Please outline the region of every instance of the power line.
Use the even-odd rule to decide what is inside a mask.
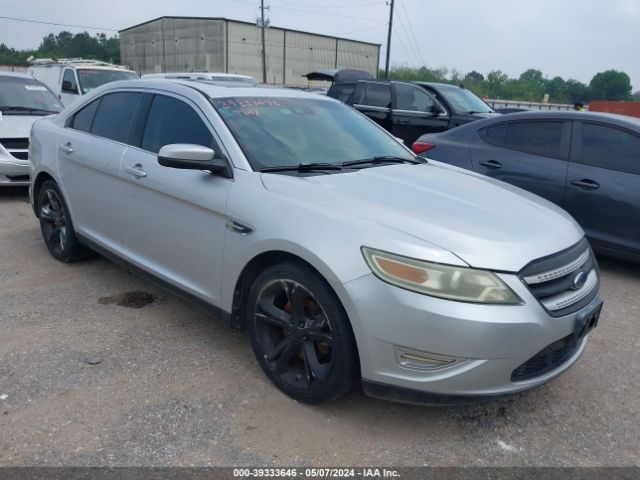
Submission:
[[[385,5],[385,2],[378,2],[374,3],[368,3],[352,5],[318,5],[310,7],[316,9],[325,8],[331,9],[340,8],[359,8],[363,7],[374,6]],[[278,0],[279,2],[284,3],[289,5],[293,5],[300,6],[299,3],[284,1],[286,0]]]
[[[43,21],[26,19],[16,18],[14,17],[0,16],[0,19],[31,23],[51,25],[58,26],[89,29],[96,30],[102,30],[118,32],[118,30],[116,29],[101,27],[96,27],[80,25],[76,25],[59,23]]]
[[[364,21],[374,22],[378,22],[378,19],[364,18],[358,16],[337,14],[316,11],[312,10],[290,7],[283,6],[279,5],[275,5],[280,9],[284,10],[299,11],[297,12],[312,13],[318,15],[335,17],[344,18],[354,19]],[[230,1],[239,3],[243,3],[249,5],[255,5],[255,3],[247,0],[230,0]]]
[[[408,13],[404,4],[404,2],[400,2],[405,19],[410,31],[413,42],[412,44],[417,53],[422,65],[425,65],[424,56],[423,58],[422,52],[419,46],[418,40],[412,25],[411,18]]]

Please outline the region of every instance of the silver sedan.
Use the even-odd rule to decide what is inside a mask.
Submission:
[[[598,267],[581,229],[560,207],[503,183],[441,163],[419,159],[393,137],[358,112],[330,98],[290,90],[220,87],[192,81],[142,81],[114,83],[101,87],[55,117],[38,121],[32,129],[31,196],[47,248],[56,259],[66,262],[82,259],[90,248],[197,301],[236,328],[246,328],[259,365],[279,389],[302,402],[317,403],[335,399],[362,383],[367,394],[410,402],[445,403],[516,392],[538,386],[566,370],[578,359],[601,313]]]

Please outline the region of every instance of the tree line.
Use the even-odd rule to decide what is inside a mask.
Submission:
[[[548,94],[550,103],[587,103],[591,100],[633,100],[640,101],[640,91],[633,93],[629,76],[624,72],[612,70],[597,73],[588,84],[573,79],[565,80],[559,76],[548,78],[538,69],[529,69],[516,78],[511,78],[506,74],[498,70],[492,71],[485,75],[476,71],[472,71],[463,75],[455,69],[451,71],[445,68],[438,68],[399,66],[390,70],[390,79],[440,82],[463,85],[481,97],[540,102]],[[13,65],[26,65],[28,57],[45,58],[77,58],[94,59],[119,64],[121,60],[119,39],[117,35],[109,37],[103,33],[92,35],[86,32],[74,34],[65,30],[57,34],[52,33],[44,37],[36,50],[18,50],[0,43],[0,64]],[[382,71],[379,78],[383,78]]]
[[[566,104],[587,103],[592,100],[631,100],[640,101],[640,91],[633,93],[630,78],[625,72],[610,70],[596,73],[588,85],[575,79],[564,80],[560,75],[549,79],[538,69],[529,69],[516,78],[512,78],[498,69],[485,75],[474,70],[464,75],[457,71],[444,68],[433,69],[425,67],[416,68],[404,66],[391,69],[388,76],[392,79],[448,83],[462,85],[481,97],[539,102],[548,94],[550,103],[562,103]],[[379,78],[383,78],[382,71]]]
[[[110,37],[102,33],[93,36],[86,32],[74,34],[67,31],[63,31],[57,34],[50,34],[44,37],[37,49],[29,50],[19,50],[8,47],[5,43],[0,43],[0,64],[11,65],[27,65],[27,59],[32,56],[38,58],[80,58],[98,60],[119,64],[121,59],[119,40],[117,35]]]

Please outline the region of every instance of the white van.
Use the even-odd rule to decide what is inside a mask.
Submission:
[[[128,80],[138,78],[137,73],[123,67],[95,60],[70,59],[29,59],[32,65],[29,69],[29,74],[44,83],[55,93],[65,106],[71,103],[82,95],[106,83],[119,80]]]

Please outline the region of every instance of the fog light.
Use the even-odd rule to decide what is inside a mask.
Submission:
[[[396,358],[398,362],[402,367],[414,370],[431,371],[441,370],[461,363],[465,361],[465,359],[440,355],[395,347]]]

